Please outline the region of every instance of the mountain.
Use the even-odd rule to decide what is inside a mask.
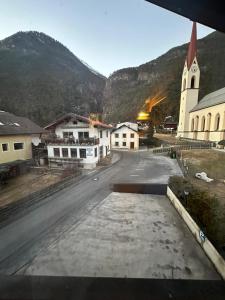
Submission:
[[[172,115],[178,120],[181,83],[181,79],[185,58],[186,57],[188,44],[173,48],[163,55],[147,63],[137,67],[122,69],[115,72],[107,79],[104,94],[104,116],[108,121],[113,122],[135,120],[138,112],[142,109],[146,99],[154,97],[167,97],[159,105],[154,107],[151,115],[153,120],[156,124],[162,121],[165,116]],[[198,52],[197,57],[201,72],[200,85],[200,99],[205,95],[213,91],[225,86],[225,33],[214,32],[199,40],[197,44]]]
[[[31,31],[27,32],[19,32],[1,41],[0,42],[0,110],[5,110],[12,113],[29,118],[41,125],[44,125],[54,120],[58,115],[69,112],[83,113],[98,112],[102,110],[102,99],[106,78],[90,68],[59,42],[48,36],[43,33]]]

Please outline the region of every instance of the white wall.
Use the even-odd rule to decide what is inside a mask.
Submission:
[[[73,124],[70,120],[70,122],[58,125],[55,130],[55,133],[58,137],[63,138],[63,132],[73,132],[73,135],[75,139],[78,139],[78,132],[89,132],[89,137],[95,138],[94,137],[98,138],[98,128],[90,127],[89,127],[90,125],[83,122],[79,122],[78,120],[77,124]]]
[[[189,115],[189,131],[188,138],[196,139],[200,140],[219,141],[223,139],[225,139],[225,132],[224,134],[225,126],[225,103],[224,103],[217,105],[203,109],[198,111],[192,112]],[[192,132],[191,131],[192,127],[191,122],[192,124],[192,119],[196,120],[197,115],[199,118],[198,127],[194,126],[197,131],[196,133]],[[219,129],[215,131],[216,127],[215,121],[217,114],[220,114],[220,120]],[[208,126],[207,114],[211,113],[211,118],[210,127],[209,127]],[[202,127],[202,119],[203,115],[205,118],[205,129],[203,132]],[[209,130],[208,134],[206,131],[209,128]]]
[[[67,158],[62,156],[62,148],[67,148],[68,150],[68,158],[71,158],[71,153],[70,149],[73,148],[77,149],[77,157],[79,160],[80,156],[80,149],[86,149],[86,158],[82,158],[81,163],[82,164],[93,164],[93,168],[99,160],[99,149],[98,145],[94,146],[71,146],[53,145],[49,145],[47,146],[48,156],[49,158],[53,158],[57,159],[59,157],[55,157],[54,154],[54,148],[58,148],[60,151],[60,158]],[[95,157],[95,148],[97,148],[97,157]]]
[[[110,129],[102,129],[102,138],[100,137],[100,133],[101,129],[99,129],[98,135],[100,142],[99,146],[103,146],[103,157],[104,157],[110,153],[111,146],[110,145],[110,140],[111,142],[110,136],[111,134]],[[106,146],[108,150],[106,152]],[[109,153],[106,153],[107,152]]]
[[[111,137],[111,147],[114,149],[130,149],[130,143],[133,142],[134,142],[134,150],[140,149],[139,148],[139,136],[137,132],[135,132],[129,128],[124,126],[124,127],[121,128],[121,127],[117,129],[118,130],[112,132]],[[116,134],[119,134],[119,138],[116,138]],[[123,134],[126,134],[126,138],[123,138]],[[134,138],[131,138],[131,134],[134,134]],[[126,142],[126,146],[123,146],[123,142]],[[116,142],[120,143],[118,144],[120,145],[116,146]]]

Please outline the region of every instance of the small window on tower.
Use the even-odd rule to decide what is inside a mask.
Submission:
[[[192,89],[195,88],[195,76],[192,76],[191,81],[191,87]]]
[[[185,90],[186,86],[186,79],[184,79],[183,82],[183,90]]]

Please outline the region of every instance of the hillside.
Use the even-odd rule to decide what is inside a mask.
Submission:
[[[138,112],[142,107],[145,101],[149,97],[154,97],[155,95],[166,96],[166,100],[154,108],[152,113],[152,117],[155,123],[162,121],[166,115],[173,115],[178,118],[179,109],[181,78],[188,44],[183,45],[172,49],[165,54],[156,59],[149,62],[138,67],[122,69],[115,72],[108,78],[104,92],[104,115],[107,120],[113,122],[134,120]],[[200,87],[200,98],[213,91],[225,86],[225,35],[218,32],[214,32],[200,40],[199,39],[197,44],[198,50],[198,60],[201,72]]]
[[[0,42],[0,109],[5,110],[18,115],[25,116],[42,125],[44,125],[53,120],[58,115],[71,111],[81,113],[95,112],[102,109],[102,95],[105,84],[105,78],[101,75],[91,69],[83,63],[72,53],[65,47],[57,41],[42,33],[29,31],[30,32],[19,32],[1,41]]]

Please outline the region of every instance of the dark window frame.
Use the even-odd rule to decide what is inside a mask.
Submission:
[[[2,143],[2,152],[6,152],[9,151],[9,144],[7,143]],[[6,146],[6,149],[4,149],[4,146]]]
[[[87,157],[87,153],[85,152],[87,152],[86,149],[87,148],[80,148],[79,150],[80,158],[86,158]],[[83,153],[83,154],[82,155],[82,153]],[[83,155],[84,154],[86,155]]]
[[[54,147],[53,150],[54,157],[60,157],[60,152],[60,148],[58,148]],[[59,155],[56,155],[56,151],[57,153],[58,151]]]
[[[77,148],[70,148],[70,152],[71,158],[77,158]],[[75,152],[75,156],[74,154]]]
[[[16,142],[14,143],[14,149],[15,151],[18,151],[18,150],[24,150],[24,142]],[[22,145],[22,147],[17,148],[18,147],[18,145]],[[16,146],[17,145],[17,146]],[[16,147],[15,146],[16,146]]]

